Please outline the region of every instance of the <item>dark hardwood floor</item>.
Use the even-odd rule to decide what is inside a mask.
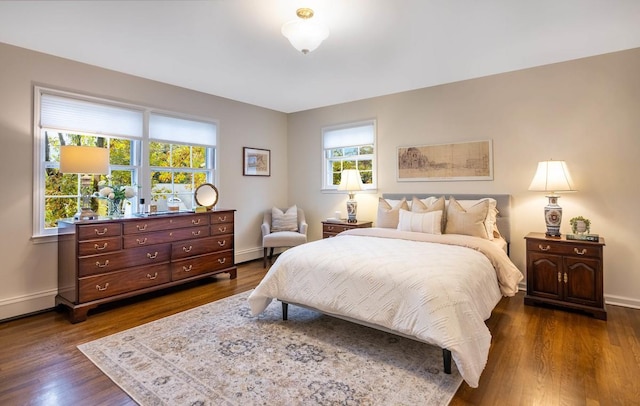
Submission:
[[[640,310],[608,306],[608,321],[596,320],[587,315],[540,307],[523,306],[523,293],[511,298],[503,298],[487,322],[493,337],[489,361],[482,375],[479,388],[473,389],[462,383],[451,405],[640,405]],[[134,405],[133,401],[94,366],[75,346],[83,343],[253,288],[265,274],[260,260],[239,265],[237,279],[231,280],[224,274],[188,285],[101,307],[91,312],[87,321],[70,325],[64,311],[52,311],[0,323],[0,405]]]

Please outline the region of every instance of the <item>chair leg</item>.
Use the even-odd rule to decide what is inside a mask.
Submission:
[[[263,269],[264,268],[266,268],[267,260],[267,252],[268,250],[265,246],[264,251]]]
[[[269,259],[272,259],[274,250],[274,247],[271,247],[270,252]]]

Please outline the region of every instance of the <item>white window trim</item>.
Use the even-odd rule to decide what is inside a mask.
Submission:
[[[338,186],[330,187],[328,185],[326,164],[327,166],[327,160],[324,142],[324,136],[325,132],[339,130],[343,129],[368,125],[373,125],[373,134],[374,156],[372,162],[372,184],[368,185],[364,185],[363,193],[376,192],[377,190],[377,161],[378,157],[377,134],[377,119],[368,119],[355,122],[344,123],[342,124],[323,127],[321,129],[321,140],[322,166],[321,193],[345,193],[337,190]]]
[[[134,169],[138,169],[139,185],[146,194],[151,194],[149,158],[146,153],[150,139],[149,134],[149,114],[156,114],[188,120],[199,121],[216,125],[215,143],[213,147],[213,154],[208,154],[207,160],[212,172],[211,179],[212,184],[219,184],[219,172],[217,166],[219,154],[219,133],[220,125],[218,120],[158,109],[145,106],[122,102],[40,86],[34,86],[34,119],[33,126],[34,154],[33,181],[32,240],[42,239],[46,242],[51,240],[53,236],[57,235],[57,228],[45,229],[42,211],[44,204],[45,179],[42,175],[44,168],[44,155],[42,135],[40,124],[40,118],[41,95],[46,94],[71,98],[124,108],[139,110],[143,111],[143,136],[138,150],[133,152],[140,155],[140,166],[134,165]],[[141,140],[136,137],[125,137],[134,140]],[[105,134],[93,134],[97,136],[102,136]]]

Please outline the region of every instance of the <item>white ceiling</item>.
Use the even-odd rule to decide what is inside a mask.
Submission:
[[[288,113],[329,105],[632,48],[640,47],[640,0],[258,0],[160,1],[85,1],[0,1],[0,42],[6,43]],[[309,5],[330,28],[330,36],[317,50],[307,55],[299,54],[279,32],[282,24],[295,18],[295,9]]]

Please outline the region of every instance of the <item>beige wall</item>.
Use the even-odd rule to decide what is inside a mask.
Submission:
[[[0,43],[0,163],[3,197],[0,221],[2,228],[0,235],[0,320],[10,317],[52,307],[57,289],[57,243],[44,239],[32,239],[33,155],[33,85],[39,85],[124,101],[215,120],[219,122],[219,207],[236,209],[236,260],[241,261],[261,256],[260,224],[262,219],[261,211],[273,205],[287,206],[288,183],[286,114],[225,99],[26,50]],[[272,149],[272,177],[242,177],[242,146]]]
[[[310,239],[320,239],[320,219],[332,216],[335,210],[345,211],[346,195],[321,193],[321,127],[372,118],[378,121],[379,193],[359,194],[359,218],[375,219],[377,195],[384,192],[420,192],[437,194],[451,192],[508,193],[513,196],[512,258],[518,267],[524,270],[524,235],[530,231],[544,231],[542,210],[547,201],[543,194],[526,191],[538,161],[550,158],[567,161],[580,191],[560,198],[565,214],[562,232],[568,232],[568,218],[581,214],[593,221],[592,231],[605,236],[605,295],[608,302],[640,307],[640,237],[634,230],[640,227],[640,215],[634,210],[640,195],[638,184],[640,141],[640,49],[569,62],[286,115],[258,107],[0,44],[0,159],[4,196],[0,219],[4,229],[0,236],[0,319],[51,307],[57,290],[56,242],[32,239],[33,119],[33,85],[40,85],[130,102],[217,120],[219,124],[220,207],[237,209],[236,261],[240,262],[261,256],[260,222],[262,210],[274,205],[282,207],[295,202],[305,209],[310,226]],[[492,139],[494,151],[494,181],[470,182],[397,182],[395,176],[396,146]],[[242,146],[266,148],[272,151],[272,177],[242,177]]]
[[[379,194],[358,194],[359,218],[375,220],[378,195],[385,192],[458,193],[507,193],[513,196],[511,257],[520,270],[525,270],[525,249],[523,237],[530,231],[544,231],[543,207],[548,203],[543,193],[527,191],[538,161],[551,159],[567,161],[579,191],[561,196],[560,204],[564,209],[563,233],[570,232],[568,219],[580,215],[592,219],[592,232],[606,237],[604,276],[606,302],[640,307],[640,213],[636,208],[640,197],[638,182],[640,172],[640,49],[627,51],[413,91],[291,114],[288,118],[290,180],[289,185],[290,200],[307,209],[311,239],[320,238],[321,230],[319,222],[337,210],[345,211],[346,195],[320,193],[322,159],[320,133],[323,126],[372,118],[377,118]],[[493,139],[494,181],[467,182],[396,182],[396,148],[400,146],[478,140]]]

